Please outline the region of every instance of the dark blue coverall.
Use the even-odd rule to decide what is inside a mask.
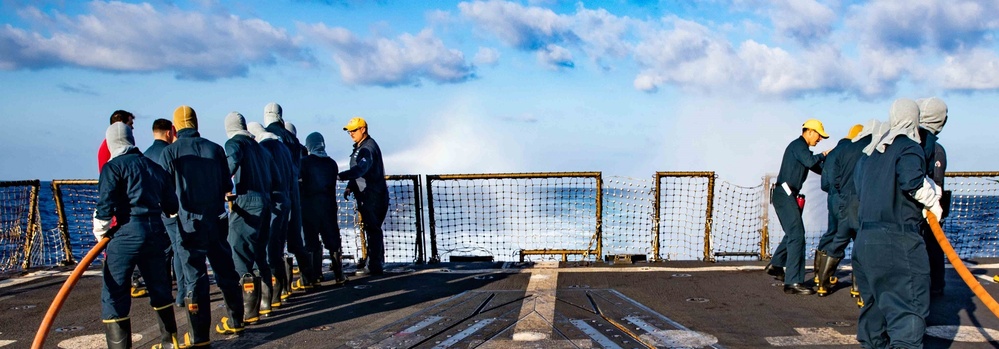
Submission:
[[[864,304],[859,317],[857,338],[865,348],[921,348],[925,325],[925,319],[929,311],[929,264],[923,239],[920,235],[923,205],[913,199],[913,194],[922,186],[925,175],[923,150],[915,141],[900,135],[881,153],[876,151],[859,161],[856,171],[856,183],[860,206],[859,213],[860,228],[853,252],[853,266]]]
[[[855,239],[859,226],[858,216],[859,202],[856,193],[854,174],[857,162],[863,155],[863,149],[871,142],[872,136],[868,135],[855,142],[850,141],[841,148],[839,144],[828,154],[823,172],[823,186],[829,177],[829,191],[831,199],[830,210],[836,218],[836,223],[829,226],[835,226],[835,231],[831,228],[823,236],[818,246],[818,250],[825,252],[829,256],[841,259],[845,257],[845,251],[851,240]]]
[[[102,306],[102,319],[106,320],[127,318],[130,312],[131,300],[130,292],[132,272],[137,267],[145,277],[151,306],[159,308],[173,303],[171,283],[164,253],[170,244],[160,216],[164,213],[175,214],[179,208],[170,177],[161,167],[141,154],[139,150],[133,149],[124,154],[113,158],[104,165],[99,178],[99,197],[97,202],[95,218],[108,221],[115,217],[118,227],[107,247],[103,269]]]
[[[305,246],[302,228],[302,212],[300,190],[299,186],[300,166],[302,155],[302,147],[297,138],[293,135],[278,121],[266,126],[265,130],[278,136],[287,148],[292,162],[293,177],[289,191],[290,209],[289,213],[290,219],[286,232],[287,246],[289,252],[294,255],[303,276],[303,284],[307,285],[316,278],[311,266],[311,256]]]
[[[818,251],[824,251],[824,249],[833,239],[836,233],[839,219],[837,210],[835,209],[838,204],[839,189],[833,183],[837,180],[833,178],[839,174],[835,170],[838,155],[848,144],[852,144],[852,140],[844,138],[840,140],[837,144],[827,155],[822,165],[823,173],[821,177],[820,188],[827,193],[827,211],[828,215],[827,224],[827,230],[820,238],[818,245]]]
[[[266,139],[258,142],[271,156],[279,186],[272,191],[271,199],[272,203],[268,233],[269,237],[267,249],[267,260],[275,280],[274,289],[271,300],[272,305],[280,305],[280,295],[290,284],[290,276],[286,271],[284,253],[287,240],[287,233],[291,212],[291,202],[290,191],[295,180],[292,158],[286,146],[280,140]]]
[[[368,261],[368,270],[373,274],[379,274],[383,273],[384,253],[384,241],[382,225],[387,214],[389,203],[389,197],[381,151],[376,142],[369,136],[354,146],[350,159],[350,168],[340,173],[338,177],[342,180],[349,180],[348,187],[354,194],[366,237]]]
[[[165,141],[157,139],[143,152],[144,156],[155,162],[160,159],[163,149],[170,144]],[[173,269],[179,276],[180,269],[179,260],[173,258],[173,246],[172,241],[165,251],[166,259],[169,267]],[[169,236],[176,233],[177,225],[177,217],[168,217],[165,213],[162,217],[165,228]],[[183,307],[183,290],[179,288],[182,283],[178,282],[178,290],[176,298],[176,305]]]
[[[271,194],[279,186],[274,175],[277,170],[269,153],[251,137],[238,133],[225,142],[225,147],[229,172],[233,177],[236,198],[232,202],[229,218],[229,230],[228,241],[232,248],[232,255],[236,272],[243,277],[244,294],[245,321],[250,321],[258,315],[260,301],[258,289],[262,279],[270,283],[272,275],[267,258],[268,234],[270,222]],[[254,285],[254,289],[246,290],[248,281]],[[249,294],[252,300],[246,299]]]
[[[184,301],[188,311],[191,328],[192,344],[210,343],[209,333],[212,322],[206,259],[211,263],[216,282],[222,293],[230,315],[234,322],[241,324],[243,319],[243,301],[242,292],[232,257],[232,250],[226,239],[228,220],[220,218],[225,212],[225,196],[232,188],[225,152],[221,146],[201,137],[196,129],[186,128],[177,131],[177,140],[165,148],[159,162],[174,181],[179,202],[178,223],[177,233],[171,237],[175,247],[173,256],[180,261],[183,280],[178,276],[178,283],[184,282]]]
[[[301,182],[304,236],[306,248],[312,253],[314,261],[313,266],[314,270],[321,270],[321,260],[323,244],[329,250],[331,261],[336,264],[336,259],[341,251],[341,239],[337,213],[338,209],[336,196],[338,168],[337,163],[332,158],[309,155],[301,161]],[[341,269],[336,276],[338,280],[343,276]],[[333,268],[336,274],[337,269]]]
[[[782,162],[771,197],[772,202],[785,235],[775,251],[771,261],[772,266],[786,267],[784,285],[801,284],[805,279],[805,231],[801,216],[802,212],[797,203],[796,197],[800,192],[801,188],[807,177],[809,170],[821,175],[821,165],[826,156],[822,154],[812,154],[807,143],[803,137],[798,137],[788,145],[783,155]],[[786,182],[792,192],[789,196],[783,188],[781,184]]]
[[[923,150],[926,161],[926,176],[932,179],[941,190],[944,190],[944,180],[946,168],[946,155],[942,146],[937,141],[939,136],[923,128],[919,128],[919,133],[921,140],[920,144]],[[921,231],[925,242],[930,265],[930,290],[931,294],[942,294],[945,286],[945,254],[936,239],[928,223],[924,220],[921,225]],[[938,217],[941,220],[946,217],[947,210],[944,210],[944,217]],[[942,200],[941,204],[947,205]]]

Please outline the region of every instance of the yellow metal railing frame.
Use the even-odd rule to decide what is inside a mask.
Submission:
[[[688,171],[666,172],[659,171],[655,175],[653,215],[653,253],[652,258],[654,262],[662,260],[660,243],[661,233],[660,229],[662,201],[661,203],[662,186],[661,179],[667,177],[681,177],[706,178],[708,182],[704,232],[703,253],[704,261],[712,261],[716,260],[711,252],[711,229],[713,223],[714,193],[715,180],[716,176],[714,171]]]

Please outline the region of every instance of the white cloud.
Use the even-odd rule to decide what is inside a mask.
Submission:
[[[873,47],[889,49],[920,48],[924,47],[947,52],[963,49],[969,49],[982,45],[988,45],[993,39],[994,31],[999,28],[999,2],[991,0],[964,0],[946,1],[924,0],[891,0],[874,2],[854,7],[848,23],[855,32],[860,34],[862,40]]]
[[[573,68],[574,64],[571,52],[563,47],[553,44],[548,44],[545,48],[537,50],[537,55],[539,62],[551,69],[556,69]]]
[[[835,12],[828,7],[814,0],[782,0],[771,2],[770,18],[775,32],[779,35],[792,38],[804,46],[811,46],[814,42],[824,40],[830,33],[837,19]]]
[[[500,55],[498,51],[492,48],[483,47],[479,49],[475,56],[473,60],[477,65],[494,65],[498,62]]]
[[[233,15],[215,15],[183,10],[173,7],[158,9],[148,3],[134,4],[95,1],[88,5],[89,13],[73,17],[57,13],[48,15],[33,7],[18,11],[21,16],[31,20],[40,30],[36,32],[17,28],[9,24],[0,29],[0,50],[5,53],[0,59],[0,69],[36,69],[66,66],[71,66],[118,72],[149,72],[170,71],[184,79],[212,79],[246,75],[251,65],[273,65],[280,58],[306,62],[311,59],[287,32],[259,19],[243,19]]]
[[[499,0],[460,2],[458,7],[462,15],[468,18],[512,47],[523,50],[533,50],[542,49],[553,43],[578,40],[569,27],[570,18],[557,14],[550,10],[537,7],[525,7],[516,3]]]
[[[999,89],[999,56],[993,51],[982,49],[977,49],[969,52],[947,57],[944,64],[935,72],[935,77],[940,80],[940,84],[944,89],[959,90],[992,90]]]
[[[438,83],[453,83],[462,82],[475,77],[474,68],[466,62],[462,52],[445,46],[441,39],[435,37],[432,30],[425,29],[415,35],[404,33],[394,40],[382,37],[367,40],[359,38],[347,29],[338,27],[328,27],[323,23],[299,26],[302,30],[323,45],[333,49],[333,58],[339,66],[341,75],[345,81],[352,84],[385,86],[418,85],[424,78]]]

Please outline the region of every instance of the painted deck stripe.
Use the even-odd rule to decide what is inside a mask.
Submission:
[[[481,329],[491,323],[496,319],[493,318],[487,318],[489,319],[484,319],[478,322],[466,329],[451,337],[447,340],[442,342],[436,346],[433,347],[433,349],[444,349],[452,347]]]
[[[572,319],[570,322],[603,348],[608,349],[623,349],[601,333],[584,320]]]
[[[417,332],[443,319],[443,317],[439,316],[430,316],[425,319],[415,324],[396,334],[402,336],[407,336]]]

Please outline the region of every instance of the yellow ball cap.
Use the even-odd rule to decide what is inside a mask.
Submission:
[[[851,140],[855,138],[859,133],[863,131],[863,125],[859,124],[856,124],[850,129],[846,137],[846,138]]]
[[[824,130],[824,126],[819,120],[815,119],[808,119],[802,126],[803,129],[811,129],[817,132],[823,138],[829,138],[829,136]]]
[[[173,116],[173,123],[176,129],[180,130],[188,128],[192,128],[197,130],[198,126],[196,113],[190,106],[182,105],[175,110]]]
[[[359,128],[367,126],[366,122],[363,118],[359,117],[355,117],[351,119],[350,119],[347,124],[348,125],[344,126],[343,130],[348,131],[353,131]]]

